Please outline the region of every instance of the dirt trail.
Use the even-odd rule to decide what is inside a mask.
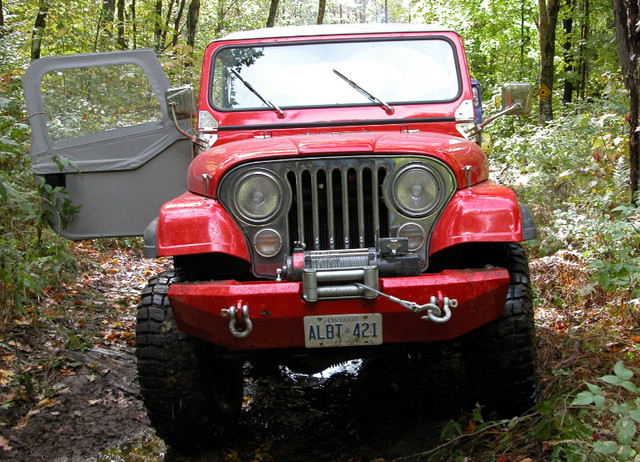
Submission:
[[[455,353],[440,352],[417,363],[373,361],[361,369],[356,365],[339,371],[328,377],[295,375],[284,371],[268,377],[246,365],[244,409],[236,432],[223,446],[206,453],[187,455],[175,453],[154,436],[140,399],[136,373],[133,332],[138,294],[148,277],[168,266],[166,261],[141,259],[137,252],[117,249],[98,251],[87,245],[75,244],[74,248],[86,262],[87,269],[60,291],[49,291],[39,307],[4,335],[5,342],[0,344],[4,369],[15,376],[1,389],[0,428],[0,459],[19,461],[141,461],[145,460],[202,461],[389,461],[426,451],[438,445],[441,423],[457,417],[463,397]],[[29,377],[33,383],[29,391],[19,376]],[[45,321],[37,318],[38,314],[48,313]]]

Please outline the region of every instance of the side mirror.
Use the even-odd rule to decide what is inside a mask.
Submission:
[[[505,114],[512,115],[526,115],[530,113],[532,109],[532,101],[533,89],[531,85],[527,83],[508,83],[503,85],[502,90],[502,111],[509,111]]]
[[[190,119],[196,116],[195,94],[192,85],[186,85],[181,87],[172,87],[166,90],[165,95],[169,116],[177,120],[186,119]]]
[[[532,108],[532,101],[533,89],[531,85],[526,83],[509,83],[503,85],[501,101],[501,111],[488,119],[484,122],[476,126],[467,132],[467,137],[474,136],[481,132],[489,124],[498,118],[504,115],[526,115],[530,113]]]

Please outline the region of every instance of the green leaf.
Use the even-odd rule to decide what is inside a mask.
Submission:
[[[600,454],[615,454],[618,450],[618,446],[615,442],[611,441],[596,441],[593,446],[594,451]]]
[[[636,385],[629,381],[623,381],[620,385],[627,390],[631,392],[636,393],[640,392]]]
[[[76,163],[69,159],[64,156],[53,155],[52,159],[56,164],[61,172],[68,168],[72,170],[81,176],[81,173]]]
[[[542,441],[546,441],[550,439],[551,435],[552,426],[550,420],[542,420],[537,426],[535,431],[535,435],[538,440]]]
[[[610,411],[619,415],[623,415],[628,416],[630,413],[629,405],[625,403],[619,405],[615,404],[611,406]]]
[[[632,444],[635,435],[637,430],[636,424],[630,419],[626,417],[622,417],[617,421],[615,426],[617,438],[619,443],[624,445],[628,445]]]
[[[594,394],[599,395],[602,393],[601,388],[597,385],[587,382],[585,382],[586,385],[589,390]]]
[[[626,368],[623,361],[619,361],[615,364],[614,369],[614,373],[620,378],[624,380],[628,380],[632,378],[633,376],[633,372]]]
[[[571,406],[589,405],[594,403],[594,398],[599,395],[595,395],[591,392],[589,391],[583,391],[578,394],[575,399],[571,402]]]
[[[601,380],[612,385],[621,386],[623,381],[622,379],[617,376],[613,375],[606,375],[602,377],[601,376]]]
[[[629,411],[629,417],[633,419],[634,421],[639,422],[640,422],[640,409],[637,409],[636,407],[636,409]]]
[[[636,452],[628,445],[625,445],[621,446],[617,454],[618,460],[623,461],[627,461],[631,460],[631,456]]]

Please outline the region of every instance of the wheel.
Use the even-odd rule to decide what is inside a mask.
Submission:
[[[191,449],[201,448],[215,443],[228,433],[239,417],[243,395],[242,363],[231,355],[223,355],[223,349],[190,336],[178,330],[167,296],[170,284],[181,280],[174,272],[168,271],[150,279],[148,286],[143,290],[137,316],[136,337],[136,351],[139,379],[142,397],[152,424],[158,436],[172,446]]]
[[[500,265],[508,269],[510,274],[510,283],[503,317],[471,332],[463,341],[463,354],[471,396],[484,407],[496,412],[502,417],[509,418],[524,412],[538,401],[540,393],[540,387],[537,369],[533,307],[528,262],[523,249],[519,244],[506,244],[501,252],[504,260]]]

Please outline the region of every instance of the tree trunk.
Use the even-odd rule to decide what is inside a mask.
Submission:
[[[157,0],[155,5],[154,22],[154,39],[157,52],[158,51],[162,51],[164,48],[164,44],[162,41],[162,33],[163,29],[162,18],[162,0]]]
[[[184,11],[186,0],[181,0],[177,14],[174,23],[174,32],[172,40],[172,46],[174,47],[177,45],[180,32],[180,25]]]
[[[103,34],[110,39],[112,36],[111,25],[114,21],[115,11],[115,0],[102,0],[102,6],[95,35],[93,50],[94,52],[98,51],[101,35]],[[111,43],[107,43],[107,48],[111,48]]]
[[[2,0],[0,0],[0,39],[2,39],[4,37],[5,33],[5,23],[3,9]]]
[[[135,0],[131,0],[130,10],[131,14],[132,32],[133,45],[133,49],[137,49],[137,32],[136,11],[136,5]]]
[[[580,65],[578,70],[580,78],[579,81],[579,94],[580,98],[584,99],[585,95],[588,78],[589,65],[584,56],[585,48],[585,44],[588,43],[590,32],[590,7],[589,0],[584,0],[583,9],[583,23],[581,29],[580,54]]]
[[[167,10],[165,22],[163,27],[162,36],[162,43],[166,45],[166,40],[171,20],[171,15],[173,8],[175,0],[170,0]]]
[[[572,73],[573,69],[572,41],[573,18],[569,17],[563,20],[563,27],[565,35],[564,40],[564,53],[565,73],[564,84],[563,101],[565,104],[573,102],[572,100],[574,89],[573,77]],[[570,14],[573,14],[574,8],[574,4],[572,1]]]
[[[317,17],[317,24],[323,24],[326,8],[326,0],[319,0],[318,12]]]
[[[539,121],[541,125],[545,125],[549,121],[553,119],[552,102],[552,95],[554,80],[555,34],[560,3],[559,0],[538,0],[539,14],[538,30],[540,54],[540,67],[538,97],[539,97]]]
[[[107,27],[108,24],[114,22],[115,12],[115,0],[103,0],[102,3],[101,18],[101,22],[103,27]]]
[[[271,0],[269,14],[267,20],[266,27],[274,27],[277,11],[278,10],[279,0]]]
[[[195,44],[196,31],[199,17],[200,4],[200,0],[192,0],[189,6],[187,16],[187,44],[192,48],[194,48]]]
[[[526,19],[525,10],[525,1],[523,0],[521,2],[521,8],[520,15],[521,13],[520,22],[520,67],[519,74],[522,74],[524,67],[526,38],[525,33],[525,23]]]
[[[632,196],[638,191],[638,185],[640,165],[640,136],[639,127],[640,92],[638,87],[640,83],[639,76],[640,32],[636,26],[640,20],[640,9],[639,0],[613,0],[613,6],[619,58],[625,86],[629,92],[630,104],[630,111],[628,118],[630,128],[629,135],[630,181]]]
[[[31,59],[34,60],[39,59],[41,55],[41,46],[42,38],[46,25],[46,16],[47,16],[49,7],[48,0],[40,0],[38,12],[32,34],[31,55]]]
[[[119,48],[123,50],[127,48],[127,42],[125,38],[125,0],[118,0],[117,7],[117,16],[118,20],[117,25],[117,41]]]
[[[226,14],[223,1],[219,1],[217,7],[217,11],[216,24],[214,28],[214,35],[216,38],[221,36],[222,31],[225,26]]]

